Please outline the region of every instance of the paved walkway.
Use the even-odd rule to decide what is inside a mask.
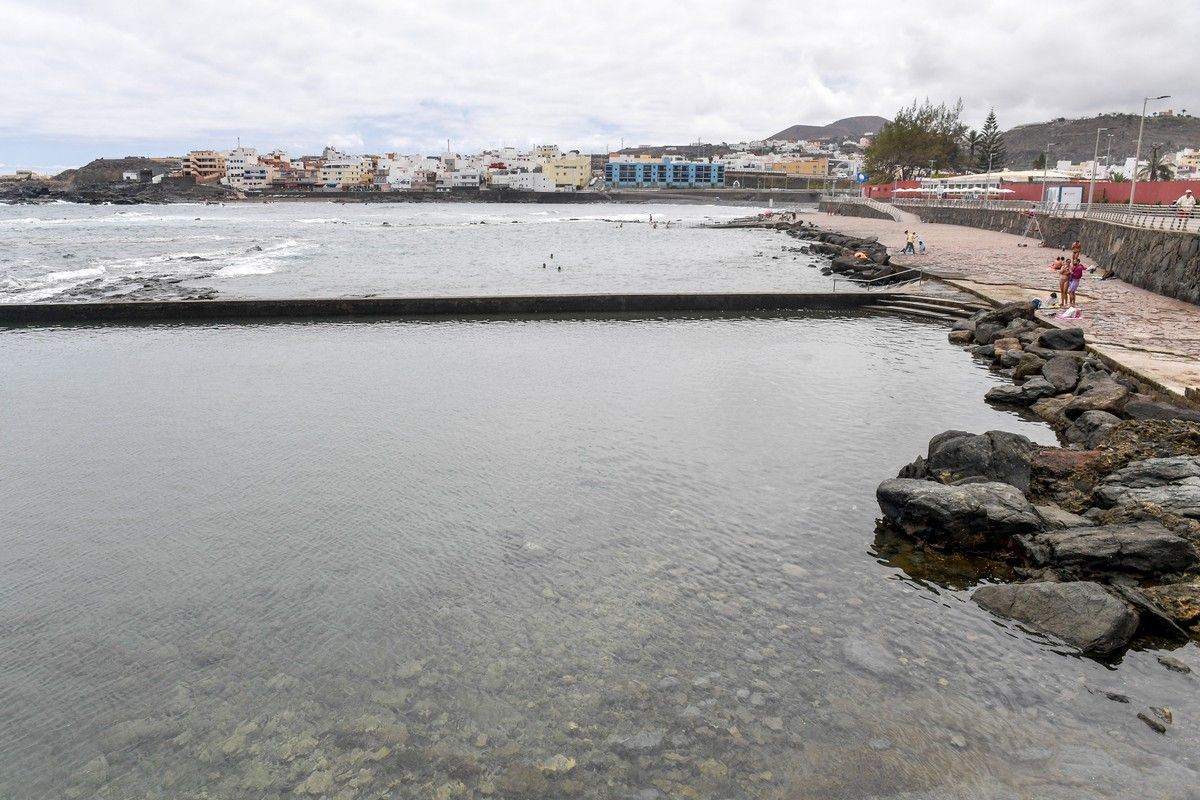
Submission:
[[[1041,297],[1044,302],[1051,291],[1057,291],[1058,278],[1047,266],[1062,251],[1041,247],[1035,239],[963,226],[921,223],[917,217],[906,212],[902,222],[813,213],[807,216],[823,229],[861,236],[875,236],[891,250],[896,265],[927,267],[936,272],[956,276],[947,282],[995,302]],[[1085,316],[1080,321],[1054,321],[1051,313],[1039,313],[1039,318],[1062,327],[1083,327],[1091,349],[1133,374],[1180,399],[1190,394],[1191,401],[1200,403],[1200,307],[1131,286],[1115,278],[1101,281],[1085,275],[1077,295],[1077,305]],[[905,229],[916,229],[928,248],[926,255],[901,255]],[[1084,256],[1084,262],[1090,266],[1094,263]]]

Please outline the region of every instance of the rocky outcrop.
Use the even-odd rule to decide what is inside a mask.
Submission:
[[[1200,457],[1192,456],[1147,459],[1132,463],[1106,477],[1095,491],[1095,500],[1100,507],[1127,506],[1142,504],[1152,504],[1176,515],[1200,519]]]
[[[1032,506],[1019,490],[1007,483],[992,482],[946,485],[930,481],[907,478],[886,480],[877,487],[877,500],[885,518],[910,536],[937,547],[948,547],[967,552],[994,552],[1008,547],[1014,536],[1039,530],[1041,522]]]
[[[1046,532],[1020,539],[1021,548],[1033,564],[1053,568],[1062,575],[1071,577],[1131,575],[1140,578],[1153,577],[1181,573],[1197,565],[1200,559],[1190,543],[1153,521],[1131,524],[1071,528],[1066,530]]]
[[[1038,582],[1018,584],[984,586],[974,592],[973,599],[984,608],[999,616],[1009,618],[1055,636],[1087,653],[1102,656],[1110,655],[1127,647],[1138,627],[1139,615],[1125,602],[1115,597],[1096,582],[1078,581],[1074,582]]]
[[[1068,443],[1090,449],[1096,447],[1110,429],[1121,423],[1121,418],[1113,414],[1104,411],[1092,410],[1079,415],[1063,432],[1063,437]]]
[[[990,431],[978,435],[963,431],[947,431],[930,439],[926,456],[921,461],[921,469],[912,464],[899,477],[931,477],[941,483],[950,484],[970,477],[1007,483],[1026,493],[1029,488],[1032,460],[1037,448],[1027,437],[1003,431]]]

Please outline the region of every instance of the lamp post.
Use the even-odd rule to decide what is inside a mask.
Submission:
[[[987,177],[985,181],[984,194],[984,205],[986,208],[989,204],[990,186],[990,175],[992,170],[993,162],[994,152],[989,151],[989,155],[987,171]]]
[[[1130,210],[1132,210],[1134,203],[1138,169],[1140,158],[1140,149],[1142,141],[1145,117],[1147,105],[1150,100],[1156,100],[1167,99],[1172,96],[1166,95],[1154,97],[1144,97],[1143,109],[1139,126],[1139,132],[1135,152],[1135,157],[1131,179],[1131,185],[1129,203]]]
[[[1043,204],[1048,207],[1048,193],[1047,189],[1048,167],[1050,148],[1057,145],[1057,143],[1047,142],[1043,156]]]
[[[1100,133],[1109,129],[1102,127],[1097,129],[1095,142],[1094,155],[1091,167],[1091,178],[1089,188],[1087,211],[1089,217],[1091,213],[1095,187],[1098,156],[1098,149]]]

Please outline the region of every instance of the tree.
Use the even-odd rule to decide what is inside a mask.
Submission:
[[[1166,160],[1165,154],[1160,154],[1156,145],[1153,150],[1147,164],[1138,170],[1138,178],[1153,181],[1170,181],[1173,177],[1173,168]]]
[[[972,128],[967,134],[963,142],[967,148],[968,160],[972,162],[976,161],[977,150],[980,143],[980,133]]]
[[[952,107],[943,103],[935,106],[927,97],[922,105],[914,100],[912,105],[898,111],[894,119],[884,124],[865,151],[864,168],[874,183],[883,183],[898,179],[905,180],[920,175],[930,175],[937,169],[944,171],[960,167],[963,162],[962,144],[967,127],[960,120],[962,105],[961,98]]]
[[[982,171],[1001,168],[1005,159],[1005,148],[1004,137],[999,128],[994,109],[990,110],[980,134],[975,159],[975,163],[978,169]]]
[[[1128,182],[1129,179],[1120,171],[1112,171],[1109,176],[1109,182],[1118,183]]]
[[[1033,164],[1033,169],[1045,169],[1046,165],[1046,156],[1044,152],[1039,153]]]

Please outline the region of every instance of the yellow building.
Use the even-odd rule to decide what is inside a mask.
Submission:
[[[226,157],[224,153],[208,150],[197,150],[190,152],[183,158],[181,170],[182,174],[191,176],[202,182],[223,178],[226,170]]]
[[[545,161],[542,172],[552,179],[556,187],[565,187],[569,186],[575,189],[581,189],[585,187],[591,178],[591,156],[575,154]]]
[[[772,171],[782,172],[788,175],[824,177],[828,175],[829,160],[825,158],[803,158],[784,161],[772,162]]]

